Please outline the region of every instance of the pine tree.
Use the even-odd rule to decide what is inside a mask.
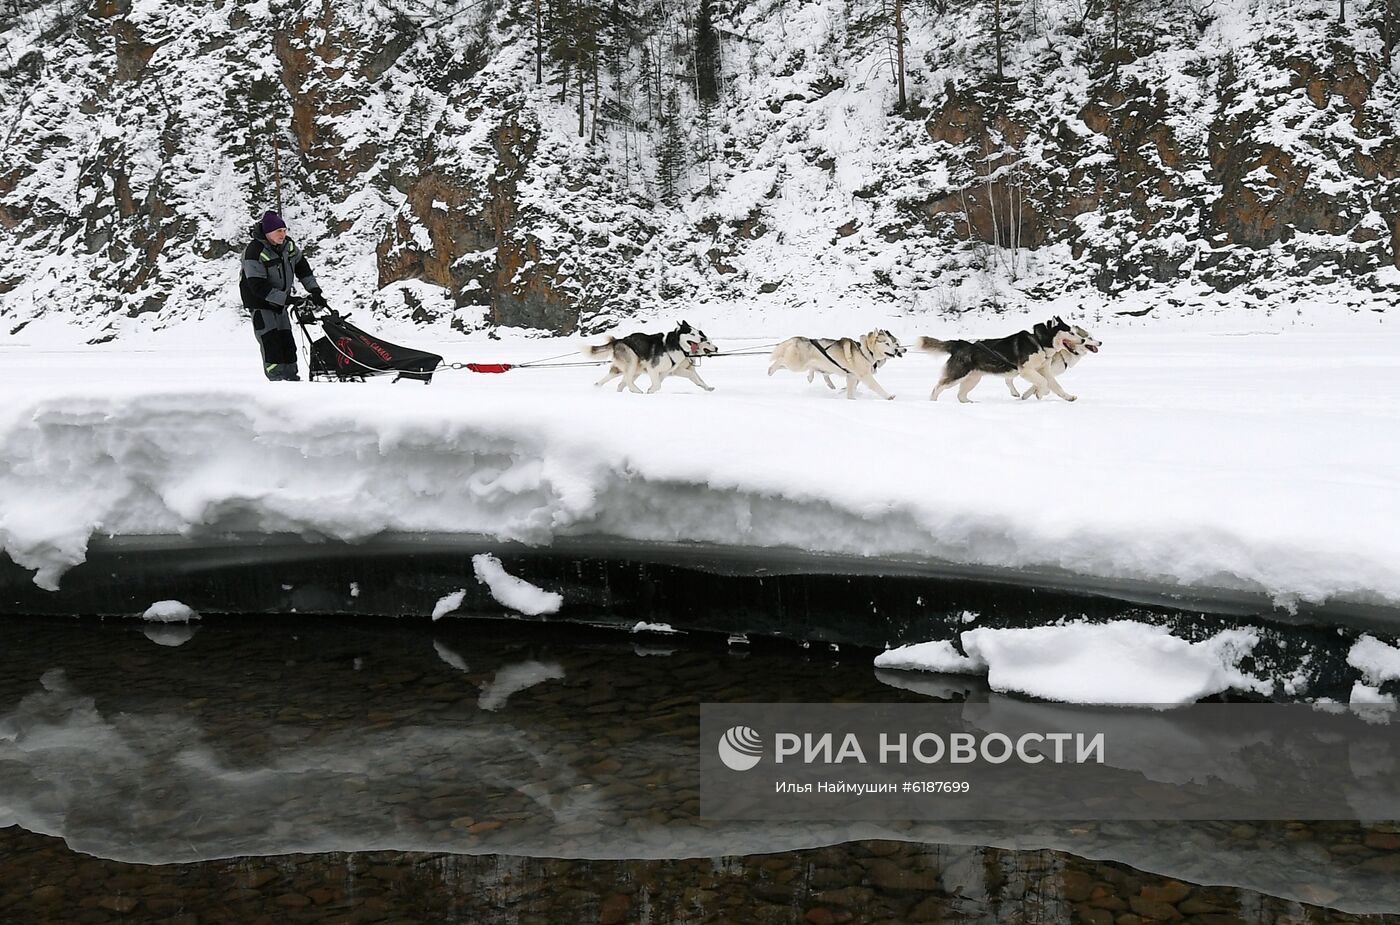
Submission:
[[[557,68],[560,91],[559,101],[562,105],[568,100],[569,76],[576,62],[576,49],[573,41],[572,22],[573,17],[572,0],[550,0],[549,10],[546,26],[547,49],[548,55]]]
[[[707,185],[705,190],[706,194],[713,194],[714,190],[713,162],[714,152],[712,125],[712,117],[715,104],[711,102],[702,100],[699,105],[699,124],[701,136],[700,154],[705,163],[707,176]]]
[[[713,24],[711,5],[711,0],[700,0],[695,25],[695,57],[697,96],[701,103],[713,103],[718,101],[718,85],[717,80],[719,49],[718,37]]]
[[[640,60],[640,80],[642,88],[646,96],[646,117],[643,124],[648,124],[653,120],[655,109],[655,98],[657,90],[653,75],[653,65],[649,39],[642,44]]]
[[[631,23],[630,10],[625,9],[619,0],[612,0],[609,12],[606,34],[606,55],[609,77],[612,82],[616,105],[616,117],[621,120],[626,120],[629,108],[625,101],[626,91],[626,72],[629,61],[627,51],[632,45],[636,35]]]
[[[684,140],[682,136],[679,114],[679,98],[677,89],[673,85],[661,116],[661,136],[658,152],[658,186],[661,200],[669,204],[674,204],[678,201],[679,186],[686,168]]]

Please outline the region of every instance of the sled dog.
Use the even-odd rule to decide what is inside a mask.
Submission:
[[[635,380],[644,370],[652,380],[647,393],[655,393],[668,376],[678,375],[688,379],[707,391],[714,391],[700,376],[691,358],[717,353],[718,349],[703,332],[682,321],[674,330],[665,334],[636,333],[620,339],[611,337],[603,344],[584,346],[582,354],[591,359],[611,356],[612,364],[609,370],[595,385],[600,386],[619,376],[621,380],[616,389],[620,392],[625,388],[641,394]]]
[[[1048,379],[1054,379],[1078,363],[1087,353],[1097,353],[1102,344],[1080,325],[1073,325],[1072,332],[1079,341],[1077,345],[1067,341],[1064,347],[1052,354],[1041,373]],[[1018,394],[1013,381],[1015,376],[1006,377],[1008,387],[1013,396],[1025,399],[1034,394],[1037,399],[1044,397],[1044,392],[1036,386]]]
[[[859,338],[818,338],[792,337],[779,344],[772,353],[768,375],[772,376],[779,369],[808,373],[808,382],[812,381],[815,374],[821,374],[829,387],[835,389],[831,376],[843,374],[846,378],[846,397],[853,400],[858,383],[863,383],[886,401],[894,398],[873,378],[873,373],[891,357],[902,357],[906,350],[892,333],[878,328]]]
[[[959,384],[958,399],[962,402],[970,402],[969,394],[985,375],[992,374],[1005,378],[1019,375],[1029,380],[1037,391],[1048,389],[1068,401],[1074,401],[1076,397],[1068,394],[1055,381],[1053,372],[1046,374],[1052,356],[1072,344],[1077,345],[1079,340],[1067,323],[1058,317],[1036,325],[1029,331],[1024,330],[1000,339],[968,340],[940,340],[928,337],[918,337],[914,346],[922,351],[949,355],[939,381],[929,397],[935,401],[943,391],[955,384]]]

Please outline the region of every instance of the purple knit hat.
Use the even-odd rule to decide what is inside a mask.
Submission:
[[[261,231],[265,235],[279,229],[284,229],[287,227],[280,215],[273,211],[268,211],[263,214],[260,223]]]

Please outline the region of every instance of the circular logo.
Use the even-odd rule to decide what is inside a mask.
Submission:
[[[718,751],[721,760],[730,770],[743,771],[751,769],[761,760],[763,749],[762,738],[755,730],[746,726],[734,726],[727,730],[719,742]]]

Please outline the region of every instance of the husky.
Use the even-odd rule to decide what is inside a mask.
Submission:
[[[772,354],[768,375],[772,376],[779,369],[808,373],[810,383],[816,374],[822,375],[829,388],[836,389],[832,375],[844,375],[846,379],[846,397],[853,400],[858,383],[863,383],[886,401],[894,398],[873,378],[873,373],[891,357],[901,357],[907,352],[894,335],[884,329],[876,329],[859,338],[818,338],[792,337],[777,345]]]
[[[1077,346],[1078,340],[1070,327],[1058,316],[1031,328],[1000,339],[944,341],[928,337],[919,337],[915,344],[916,348],[926,352],[947,354],[948,358],[939,381],[930,395],[930,400],[937,400],[940,394],[955,383],[959,384],[958,398],[960,402],[970,402],[969,393],[985,375],[992,374],[1005,378],[1019,375],[1031,381],[1036,391],[1048,389],[1068,401],[1076,401],[1076,396],[1069,395],[1055,381],[1053,373],[1045,375],[1051,356],[1073,344]]]
[[[1067,342],[1064,348],[1052,354],[1041,373],[1049,379],[1056,378],[1082,360],[1086,352],[1097,353],[1102,344],[1080,325],[1073,325],[1072,332],[1079,341],[1078,345]],[[1025,399],[1034,394],[1037,399],[1044,397],[1044,392],[1037,387],[1028,388],[1025,392],[1018,394],[1013,381],[1015,376],[1007,377],[1007,384],[1013,396]]]
[[[604,344],[584,346],[582,354],[591,359],[610,356],[613,362],[608,372],[594,386],[600,386],[617,377],[622,377],[617,387],[619,393],[625,388],[637,393],[642,393],[635,381],[640,372],[647,372],[651,381],[647,394],[657,392],[668,375],[678,375],[689,379],[706,391],[714,391],[699,375],[691,358],[718,353],[718,348],[702,332],[683,321],[672,331],[665,334],[636,333],[620,339],[609,337]]]

